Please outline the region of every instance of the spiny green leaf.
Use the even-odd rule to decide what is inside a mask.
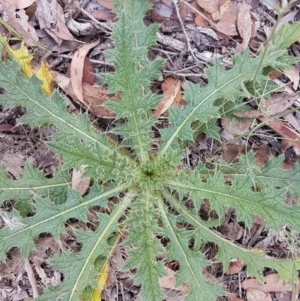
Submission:
[[[170,198],[171,204],[178,212],[184,221],[194,226],[193,235],[194,239],[199,239],[203,242],[209,241],[215,243],[218,247],[217,259],[222,262],[224,271],[228,270],[231,258],[240,258],[247,266],[247,275],[250,277],[256,277],[259,281],[263,281],[263,275],[261,271],[266,267],[268,267],[277,271],[283,281],[291,281],[289,280],[297,281],[297,272],[300,268],[300,260],[285,260],[277,259],[270,257],[264,256],[263,251],[255,249],[249,250],[243,248],[232,242],[227,240],[214,231],[210,229],[212,223],[201,220],[197,214],[189,209],[182,203],[180,203],[173,198]]]
[[[116,126],[109,132],[119,134],[122,145],[112,141],[106,133],[99,133],[91,126],[87,113],[76,116],[69,113],[62,97],[57,91],[49,98],[41,92],[41,82],[34,77],[29,80],[23,77],[17,64],[13,62],[6,65],[0,62],[0,102],[4,109],[22,105],[26,111],[21,121],[33,127],[52,126],[55,130],[52,140],[45,143],[49,148],[62,158],[63,163],[52,179],[43,179],[42,173],[29,165],[25,166],[22,178],[18,180],[9,179],[4,170],[0,169],[0,203],[13,199],[16,205],[11,212],[0,210],[0,216],[5,226],[0,230],[0,258],[3,262],[9,249],[19,247],[24,258],[35,248],[34,241],[41,233],[50,233],[57,241],[66,230],[66,224],[71,218],[87,223],[90,208],[96,206],[102,214],[98,214],[99,224],[95,231],[73,231],[81,247],[79,252],[73,254],[66,251],[58,258],[49,259],[49,263],[63,274],[62,284],[54,288],[47,287],[38,300],[77,301],[86,296],[87,288],[95,287],[99,271],[97,264],[99,258],[108,260],[112,246],[109,242],[120,230],[126,228],[127,234],[123,242],[127,256],[123,269],[136,269],[134,283],[141,286],[141,296],[144,301],[159,301],[165,298],[165,292],[159,285],[159,278],[166,275],[163,265],[167,261],[177,261],[176,285],[187,284],[190,289],[186,300],[212,300],[225,293],[217,283],[210,283],[204,275],[204,269],[215,260],[221,262],[225,272],[232,258],[238,257],[246,263],[248,275],[263,280],[263,271],[265,267],[276,270],[285,281],[297,279],[296,271],[300,268],[300,260],[278,260],[267,256],[260,250],[247,250],[221,236],[216,230],[223,218],[228,207],[234,207],[237,220],[247,227],[251,227],[255,215],[259,215],[264,218],[267,226],[279,231],[285,224],[300,232],[299,220],[300,206],[289,207],[284,201],[288,197],[300,198],[300,166],[286,171],[281,168],[282,157],[270,159],[268,164],[261,168],[255,167],[253,154],[249,153],[242,157],[238,163],[225,166],[221,163],[213,170],[207,169],[201,162],[194,170],[182,168],[182,157],[185,140],[194,143],[194,136],[202,125],[202,130],[217,139],[217,119],[221,116],[232,118],[232,111],[244,109],[243,98],[253,95],[266,99],[275,87],[266,75],[271,68],[285,69],[297,60],[288,57],[285,48],[300,37],[295,31],[300,26],[287,24],[279,33],[282,37],[275,39],[272,45],[256,58],[251,58],[248,51],[234,56],[232,69],[226,70],[217,60],[207,70],[208,84],[203,87],[187,82],[184,97],[187,104],[184,108],[169,108],[169,124],[160,130],[161,137],[157,138],[157,131],[153,132],[155,123],[152,112],[161,97],[150,90],[151,82],[159,78],[163,62],[159,60],[150,61],[147,53],[156,40],[157,25],[145,26],[143,19],[150,6],[150,1],[115,0],[115,10],[118,20],[113,26],[112,38],[116,48],[105,53],[107,60],[115,66],[114,74],[102,74],[101,78],[109,87],[109,92],[119,94],[121,100],[111,101],[106,105],[115,112],[117,117]],[[69,170],[83,165],[87,166],[85,176],[90,176],[93,183],[84,198],[69,188]],[[204,201],[209,202],[210,208],[217,212],[218,218],[205,221],[200,217],[199,211]],[[209,262],[201,252],[207,242],[213,242],[218,248],[217,256]],[[20,206],[24,204],[30,208],[29,215]],[[161,140],[161,146],[154,146]]]
[[[36,197],[35,208],[36,211],[34,216],[24,218],[19,220],[24,225],[14,229],[10,229],[7,227],[2,230],[0,234],[0,243],[1,245],[0,260],[5,260],[5,254],[11,247],[19,247],[23,257],[27,257],[30,251],[34,250],[34,239],[37,238],[40,233],[51,233],[57,240],[65,229],[65,222],[70,218],[75,217],[86,222],[87,218],[88,208],[93,205],[100,205],[104,206],[106,203],[107,197],[114,195],[126,187],[124,184],[102,193],[95,197],[87,199],[83,201],[78,194],[70,189],[68,191],[68,198],[66,202],[60,205],[54,204],[47,196],[46,198]]]
[[[53,288],[47,288],[44,295],[38,298],[37,301],[56,300],[66,300],[70,301],[75,300],[79,300],[81,294],[85,287],[89,286],[96,287],[99,271],[94,269],[95,260],[100,256],[107,256],[110,252],[110,246],[106,244],[108,237],[114,232],[118,231],[118,221],[123,213],[123,208],[126,208],[132,199],[132,195],[128,195],[123,198],[121,202],[110,215],[100,214],[98,215],[99,225],[98,229],[94,232],[88,230],[84,231],[75,231],[78,242],[83,243],[80,252],[74,254],[74,253],[65,252],[59,257],[53,258],[48,262],[64,274],[64,280],[62,284]]]
[[[130,268],[139,268],[134,278],[136,284],[142,284],[141,293],[144,301],[159,301],[164,298],[164,294],[158,283],[158,278],[166,275],[161,262],[156,261],[156,255],[164,250],[163,249],[158,239],[153,237],[153,233],[159,233],[160,231],[156,220],[160,212],[154,207],[157,200],[152,196],[146,193],[144,193],[140,196],[143,201],[139,203],[134,203],[131,209],[130,215],[126,222],[129,228],[129,238],[124,242],[133,248],[128,252],[129,256],[123,268],[127,269]]]
[[[300,40],[300,22],[296,22],[292,24],[285,23],[282,27],[281,27],[276,35],[273,43],[277,49],[282,49],[284,50],[292,44]]]
[[[279,231],[280,227],[287,223],[292,226],[296,230],[300,231],[300,226],[298,221],[298,217],[300,213],[300,205],[291,207],[285,204],[284,201],[287,196],[287,190],[272,187],[266,187],[260,191],[254,191],[250,177],[236,177],[231,183],[231,185],[226,184],[222,174],[216,172],[214,176],[209,179],[205,182],[201,181],[198,171],[190,174],[188,178],[181,174],[177,180],[167,180],[166,184],[181,191],[181,195],[188,195],[194,202],[198,209],[205,199],[209,200],[212,208],[220,215],[230,206],[236,208],[237,221],[244,221],[247,227],[251,227],[254,220],[254,216],[258,215],[264,218],[266,225],[274,230]]]
[[[65,102],[61,95],[56,90],[50,98],[42,93],[39,80],[33,75],[28,81],[20,72],[19,67],[15,61],[6,66],[0,61],[0,74],[1,84],[5,91],[1,95],[1,103],[5,109],[11,108],[17,106],[26,106],[26,114],[21,118],[21,122],[29,125],[33,127],[38,126],[53,125],[56,130],[53,139],[49,145],[55,150],[57,147],[59,154],[63,157],[67,167],[74,164],[73,156],[68,157],[69,150],[81,150],[81,156],[74,167],[78,168],[87,155],[91,156],[96,155],[99,163],[99,168],[103,174],[108,173],[112,173],[114,168],[114,162],[111,160],[116,156],[120,157],[120,153],[116,151],[116,146],[103,134],[96,134],[91,125],[86,114],[82,114],[78,116],[73,116],[67,112]],[[86,169],[94,169],[92,164]]]
[[[42,196],[51,196],[53,202],[58,204],[62,202],[66,196],[67,188],[70,184],[70,177],[67,172],[58,171],[55,177],[51,179],[45,179],[41,171],[40,171],[27,162],[26,163],[22,175],[22,177],[18,180],[11,180],[8,176],[6,171],[0,166],[0,204],[7,200],[15,200],[17,207],[23,215],[29,214],[27,213],[32,210],[31,201],[35,193],[37,193]]]
[[[162,220],[164,224],[165,236],[170,238],[171,242],[167,245],[167,259],[172,260],[177,260],[180,266],[179,270],[176,274],[176,286],[182,285],[188,282],[190,288],[188,297],[185,299],[190,301],[198,299],[202,301],[202,299],[214,301],[219,296],[224,294],[224,293],[220,286],[212,283],[205,279],[202,274],[202,270],[206,267],[211,264],[200,252],[194,252],[190,250],[189,245],[190,240],[192,237],[191,231],[179,230],[176,226],[176,218],[166,212],[164,206],[160,202],[160,211],[162,214]]]
[[[266,187],[270,189],[285,189],[289,194],[291,198],[300,198],[300,187],[299,183],[300,173],[300,165],[296,163],[293,168],[287,170],[282,167],[284,156],[282,155],[278,157],[271,157],[265,165],[259,168],[260,167],[255,166],[255,161],[253,152],[251,152],[246,155],[241,155],[239,162],[234,164],[230,166],[230,168],[224,166],[221,171],[228,176],[238,178],[248,176],[251,178],[251,182],[259,188],[263,189]]]
[[[148,150],[150,149],[151,141],[150,130],[154,123],[154,119],[150,110],[155,108],[160,99],[158,95],[151,93],[150,86],[151,81],[158,78],[163,64],[163,60],[150,61],[147,56],[149,47],[155,44],[156,38],[157,25],[144,26],[142,17],[149,7],[149,1],[125,1],[115,7],[120,12],[118,21],[113,28],[112,37],[115,42],[115,49],[105,53],[110,63],[115,65],[115,74],[101,74],[101,78],[109,87],[110,93],[121,93],[122,97],[120,101],[109,102],[105,105],[115,112],[118,118],[126,118],[126,122],[115,128],[113,132],[123,136],[125,143],[135,150],[139,159],[144,163],[148,157]]]

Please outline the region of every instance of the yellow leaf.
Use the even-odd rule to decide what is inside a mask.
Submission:
[[[102,291],[105,287],[106,282],[108,277],[109,269],[109,265],[107,262],[103,267],[99,275],[98,282],[97,280],[98,286],[98,288],[94,290],[91,298],[90,301],[101,301],[101,295]]]
[[[13,50],[8,43],[5,37],[1,37],[0,42],[5,45],[6,49],[10,56],[10,57],[15,59],[18,63],[23,73],[29,78],[35,73],[37,77],[38,78],[43,82],[42,87],[43,91],[47,94],[49,95],[52,93],[51,90],[52,75],[49,69],[48,64],[44,61],[43,60],[37,72],[34,72],[31,66],[31,62],[33,58],[26,47],[25,46],[23,40],[21,43],[21,47],[17,50]]]
[[[40,66],[40,67],[36,73],[37,78],[41,80],[43,82],[42,87],[42,88],[45,93],[49,95],[53,92],[51,92],[51,87],[52,75],[49,69],[47,62],[43,61],[42,62]]]
[[[21,42],[21,45],[19,49],[17,50],[13,50],[9,45],[5,39],[4,44],[9,55],[13,57],[18,63],[19,64],[22,71],[28,78],[32,76],[33,75],[33,71],[30,64],[31,62],[33,57],[32,56],[28,51],[24,44],[24,41]]]

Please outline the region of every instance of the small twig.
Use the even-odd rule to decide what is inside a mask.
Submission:
[[[240,278],[241,274],[239,271],[238,276],[239,290],[239,297],[242,298],[242,293],[241,280],[241,276]]]
[[[192,6],[184,0],[181,1],[187,6],[194,12],[197,14],[198,14],[206,20],[212,27],[213,28],[222,33],[223,33],[221,28],[216,24],[213,22],[198,10]],[[228,35],[224,33],[230,40],[236,43],[241,46],[240,42],[239,44],[238,42]]]
[[[80,7],[78,3],[75,0],[74,4],[79,11],[83,14],[89,18],[95,23],[94,25],[102,30],[106,33],[111,33],[112,29],[111,27],[102,22],[100,22],[96,19],[84,9]]]
[[[262,232],[264,230],[264,226],[260,225],[259,227],[248,243],[247,246],[248,247],[252,247],[255,243],[257,240],[259,236]]]
[[[203,73],[188,73],[180,72],[180,70],[178,71],[163,70],[163,73],[165,73],[174,75],[182,77],[193,77],[207,79],[207,76]]]
[[[114,65],[106,62],[104,61],[92,59],[89,59],[91,63],[100,64],[100,65],[104,65],[112,67],[114,67]],[[60,54],[56,53],[52,53],[52,55],[60,58],[64,58],[72,60],[73,58],[73,56],[72,55]]]
[[[187,151],[187,147],[185,150],[185,153],[187,165],[190,169],[190,163],[189,156]]]
[[[192,56],[195,62],[196,62],[200,60],[195,56],[190,44],[190,40],[185,29],[183,22],[180,15],[179,9],[177,5],[177,0],[172,0],[173,3],[175,8],[177,17],[180,23],[181,27],[186,39],[187,47],[189,52]]]
[[[33,294],[33,298],[35,298],[39,296],[38,289],[37,290],[37,285],[36,281],[32,268],[28,259],[25,259],[24,265],[26,273],[27,273],[28,279],[32,288]]]

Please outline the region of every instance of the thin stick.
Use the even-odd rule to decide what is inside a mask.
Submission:
[[[185,29],[183,22],[181,18],[178,6],[177,5],[177,1],[179,0],[172,0],[173,3],[175,8],[177,17],[180,23],[181,27],[186,39],[187,47],[189,52],[192,56],[195,61],[196,62],[200,60],[195,56],[193,52],[190,44],[190,40]]]
[[[28,279],[32,288],[33,294],[33,298],[35,298],[39,296],[38,289],[37,290],[37,285],[36,281],[32,268],[28,259],[25,259],[25,265],[24,265],[26,273],[27,273]]]

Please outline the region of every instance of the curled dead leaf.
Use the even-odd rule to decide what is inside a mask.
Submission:
[[[213,13],[217,11],[219,7],[219,0],[197,0],[198,5],[207,12],[209,13]]]
[[[180,80],[176,80],[172,78],[169,78],[165,80],[166,81],[162,84],[162,88],[164,92],[163,94],[164,96],[162,100],[154,111],[153,116],[157,119],[164,113],[173,105],[178,105],[179,103],[182,99],[182,94],[180,89],[181,87],[181,82]]]
[[[236,274],[240,272],[243,268],[245,264],[244,263],[242,260],[235,258],[236,259],[232,259],[230,262],[229,268],[226,272],[226,274]]]
[[[114,4],[112,0],[97,0],[99,3],[100,4],[107,9],[111,10],[114,9]]]
[[[289,291],[293,290],[293,286],[291,282],[286,282],[280,281],[278,274],[270,274],[264,277],[264,283],[260,283],[258,280],[254,279],[246,279],[242,284],[242,288],[246,290],[253,289],[257,289],[261,291],[266,293],[271,292],[278,292]],[[299,289],[299,279],[298,281],[297,290]]]
[[[170,289],[175,289],[182,292],[187,293],[189,292],[189,286],[185,284],[178,287],[176,287],[176,285],[175,272],[171,269],[167,267],[164,267],[168,274],[168,276],[160,278],[159,280],[159,284],[161,288]]]
[[[274,130],[277,133],[286,139],[290,144],[290,146],[293,146],[300,150],[300,134],[294,130],[290,128],[288,124],[285,122],[281,120],[272,120],[274,121],[267,122],[267,126]],[[262,116],[261,115],[258,119],[263,122],[264,122],[267,120]]]
[[[300,99],[300,97],[299,93],[292,93],[294,94],[286,93],[274,93],[266,102],[266,113],[270,116],[272,116],[276,114],[284,112],[287,109],[298,99]]]
[[[251,37],[252,26],[252,22],[250,12],[250,5],[249,5],[243,0],[241,5],[239,11],[237,19],[237,27],[240,35],[243,40],[242,45],[243,49],[247,47]]]
[[[263,145],[258,147],[251,148],[244,145],[227,144],[222,150],[222,158],[228,163],[236,162],[240,155],[250,151],[251,150],[253,150],[255,159],[255,165],[260,167],[266,164],[268,161],[271,154],[271,150],[267,145]]]
[[[86,167],[85,165],[82,165],[78,171],[74,169],[72,173],[72,189],[78,192],[82,196],[85,194],[89,187],[91,179],[92,178],[88,177],[83,178],[82,176]]]
[[[231,1],[227,8],[223,13],[220,20],[218,21],[219,22],[211,25],[215,28],[215,30],[226,35],[230,36],[234,36],[238,34],[237,29],[237,18],[239,10],[239,7],[236,2],[232,1]]]
[[[251,120],[247,118],[243,118],[239,121],[235,120],[231,121],[228,119],[223,118],[221,121],[222,127],[229,133],[234,136],[237,136],[245,134],[249,129],[251,125],[252,121]]]
[[[83,97],[83,90],[82,80],[83,74],[84,60],[89,50],[95,47],[100,41],[99,37],[97,40],[89,44],[85,44],[84,46],[77,50],[73,57],[71,64],[70,71],[71,84],[73,89],[74,93],[79,100],[86,105],[87,105],[84,100]]]
[[[70,78],[64,75],[60,74],[56,72],[52,72],[54,82],[56,82],[59,87],[77,103],[82,106],[87,110],[88,110],[93,114],[98,117],[107,118],[114,118],[115,114],[108,109],[103,106],[104,103],[109,100],[118,100],[119,98],[117,95],[111,96],[107,94],[107,89],[99,86],[92,86],[86,83],[82,83],[84,103],[81,102],[76,96],[73,90],[70,82]]]

